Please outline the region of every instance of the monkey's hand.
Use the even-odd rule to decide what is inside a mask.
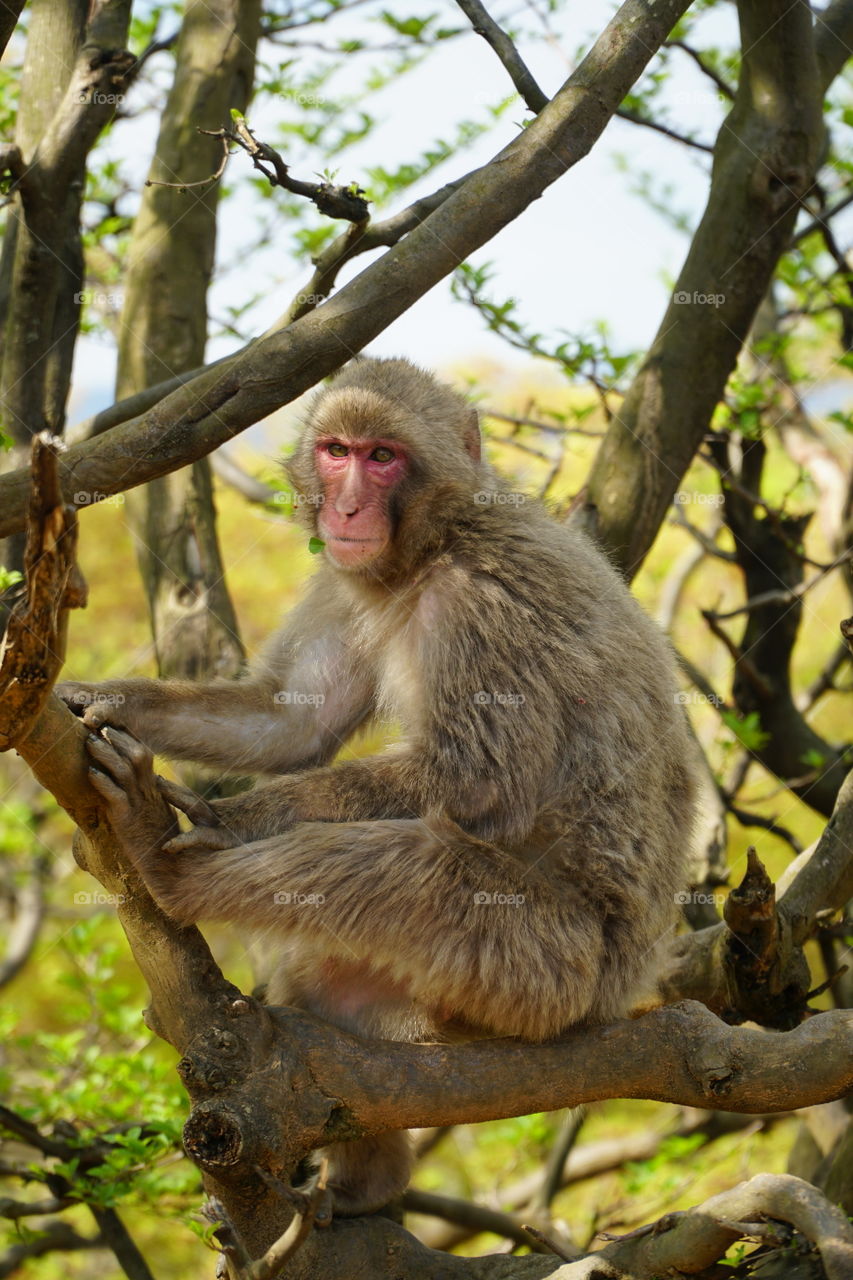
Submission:
[[[188,789],[160,779],[161,792],[170,803],[188,816],[195,825],[192,830],[180,833],[168,844],[169,852],[206,851],[228,849],[284,833],[296,822],[313,819],[317,816],[301,800],[307,775],[288,775],[271,784],[232,796],[207,802]]]
[[[220,802],[209,803],[190,789],[158,776],[157,783],[161,795],[173,806],[188,816],[195,826],[186,832],[179,832],[164,845],[164,851],[170,854],[190,852],[211,852],[234,847],[241,843],[241,838],[233,829],[227,818],[227,814],[219,811]]]
[[[165,843],[178,833],[177,820],[161,794],[152,765],[152,752],[129,734],[112,726],[105,726],[100,734],[91,734],[85,743],[92,762],[89,769],[90,782],[105,803],[108,819],[121,849],[143,874],[158,860]]]
[[[82,718],[85,724],[92,728],[98,728],[105,723],[125,727],[129,727],[130,713],[126,696],[121,691],[121,681],[106,681],[102,683],[84,683],[65,681],[56,685],[54,691],[57,695],[74,714]]]

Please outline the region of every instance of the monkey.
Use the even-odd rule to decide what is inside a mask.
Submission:
[[[288,468],[299,519],[323,544],[320,565],[301,601],[243,679],[200,684],[132,679],[58,686],[61,697],[93,727],[112,726],[89,740],[93,777],[123,843],[159,904],[180,923],[214,919],[262,927],[280,937],[282,951],[267,994],[270,1003],[296,1005],[361,1036],[413,1041],[502,1036],[541,1041],[624,1014],[676,920],[696,795],[690,748],[668,644],[593,540],[510,487],[483,456],[477,411],[457,392],[406,360],[358,358],[316,394]],[[327,1149],[335,1212],[350,1215],[376,1211],[406,1187],[411,1165],[407,1135],[387,1132]],[[195,825],[165,841],[138,818],[154,752],[232,772],[275,775],[249,791],[208,803],[161,779],[165,797]],[[339,747],[376,718],[399,722],[399,740],[375,756],[332,762]]]

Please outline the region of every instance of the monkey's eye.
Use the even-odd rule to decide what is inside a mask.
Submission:
[[[370,455],[371,460],[383,463],[389,463],[395,456],[392,450],[383,446],[379,446]]]
[[[332,456],[336,458],[342,458],[347,456],[349,451],[347,447],[343,443],[332,442],[327,445],[327,452]]]

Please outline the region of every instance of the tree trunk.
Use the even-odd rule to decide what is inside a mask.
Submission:
[[[221,156],[221,142],[198,134],[198,128],[217,129],[228,121],[230,108],[245,110],[252,90],[261,5],[230,0],[192,0],[187,9],[176,55],[176,73],[163,117],[150,179],[155,183],[186,184],[190,187],[147,185],[134,225],[120,335],[118,394],[123,397],[203,363],[207,329],[207,292],[214,264],[218,183],[192,188],[215,172]],[[160,676],[196,679],[237,675],[245,659],[233,607],[227,590],[216,528],[209,460],[204,458],[185,469],[153,482],[128,502],[131,519],[138,536],[138,556],[147,594]]]

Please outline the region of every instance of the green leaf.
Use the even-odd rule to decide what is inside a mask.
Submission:
[[[323,550],[325,546],[325,542],[321,539],[313,535],[309,540],[308,545],[308,551],[313,555],[317,554]]]
[[[720,716],[744,748],[751,751],[757,751],[770,740],[771,735],[761,729],[759,712],[752,712],[742,717],[734,712],[723,710]]]

